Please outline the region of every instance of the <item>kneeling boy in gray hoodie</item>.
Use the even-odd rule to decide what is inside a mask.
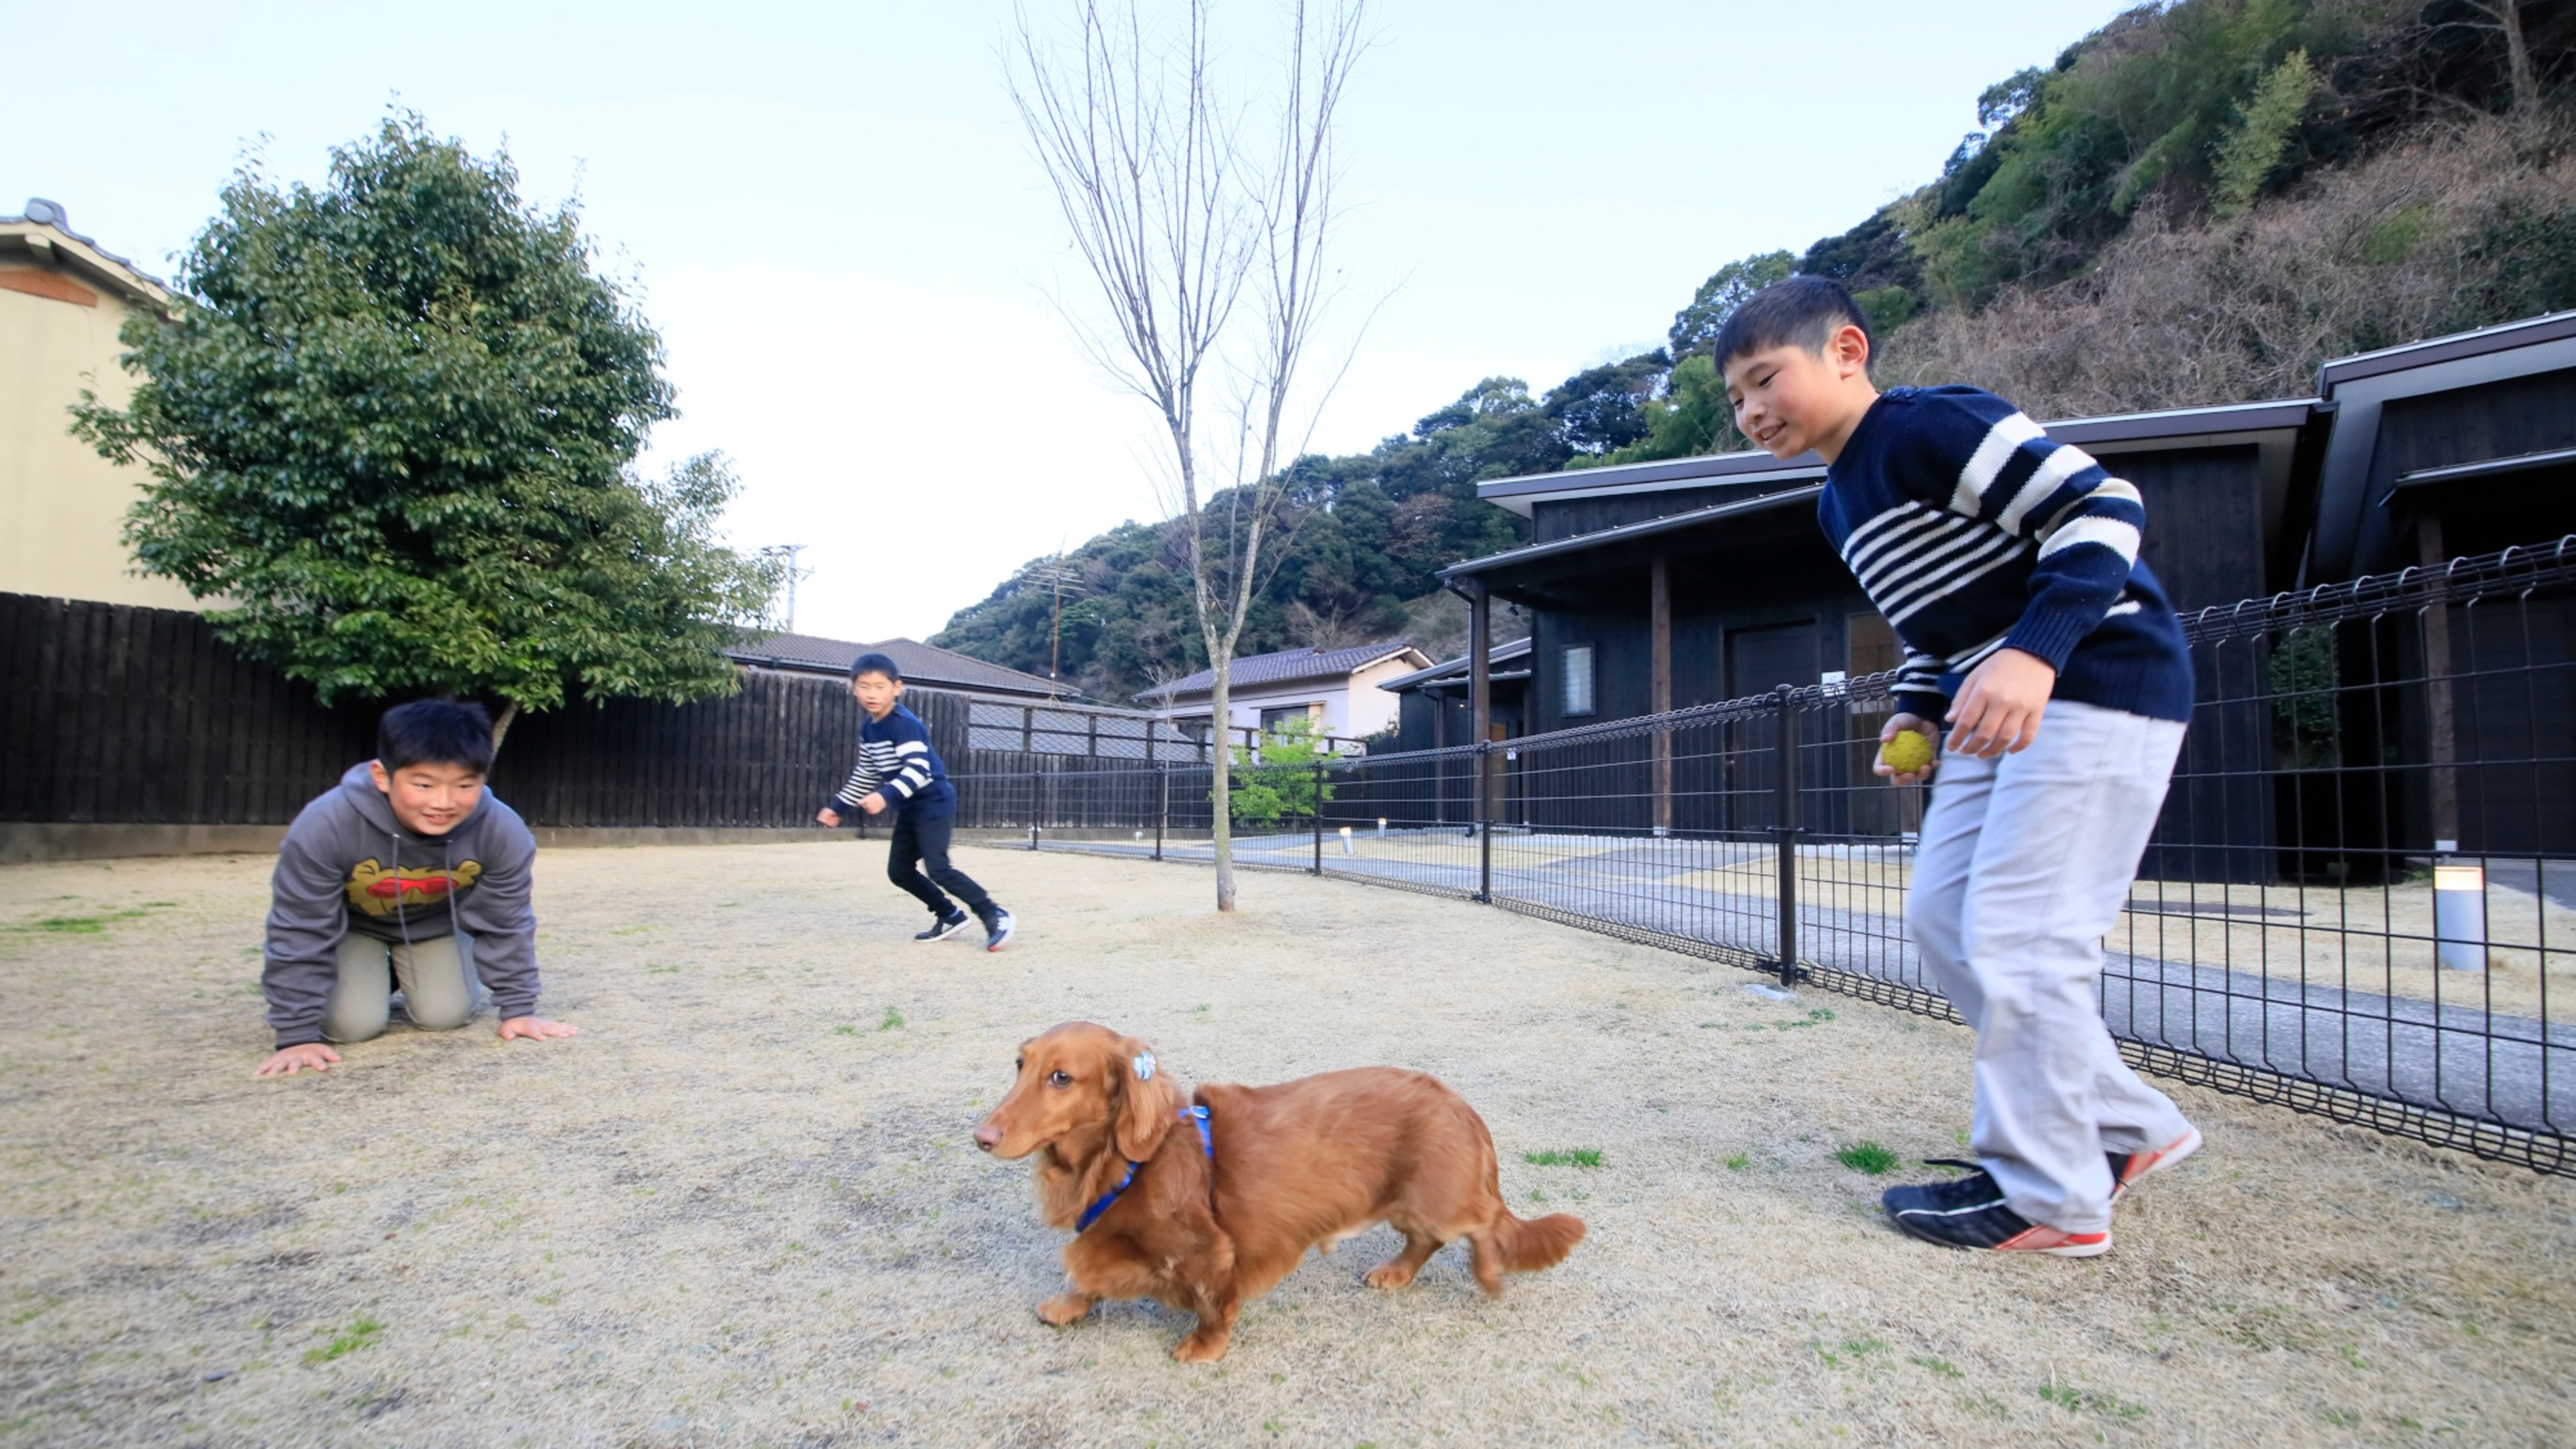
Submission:
[[[494,754],[490,716],[478,705],[426,699],[394,708],[381,719],[377,759],[351,768],[336,787],[306,806],[287,833],[274,874],[262,984],[277,1049],[255,1075],[292,1075],[306,1067],[320,1071],[342,1060],[329,1044],[369,1040],[387,1029],[393,985],[398,980],[410,1021],[427,1030],[453,1030],[470,1020],[485,988],[498,1005],[501,1039],[571,1037],[577,1028],[534,1015],[539,986],[530,895],[534,839],[519,817],[483,787]]]

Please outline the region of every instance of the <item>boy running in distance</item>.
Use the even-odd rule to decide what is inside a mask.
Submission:
[[[860,757],[846,784],[815,816],[824,826],[839,827],[847,809],[873,816],[892,808],[895,816],[887,873],[892,882],[924,903],[935,920],[914,938],[925,942],[942,940],[966,928],[969,909],[987,931],[986,950],[997,950],[1014,935],[1015,920],[970,877],[950,864],[949,851],[958,797],[921,721],[899,703],[904,689],[898,666],[887,655],[867,652],[853,661],[851,689],[867,715],[860,732]],[[948,897],[951,892],[966,905],[962,910]]]

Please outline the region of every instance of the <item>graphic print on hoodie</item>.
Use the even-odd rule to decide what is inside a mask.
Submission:
[[[337,947],[350,931],[392,945],[462,933],[473,939],[473,965],[504,1019],[534,1013],[539,986],[529,885],[535,842],[521,819],[487,789],[471,812],[441,837],[414,836],[404,832],[364,763],[301,812],[285,837],[274,878],[261,987],[278,1048],[320,1041],[323,1013],[337,979]]]

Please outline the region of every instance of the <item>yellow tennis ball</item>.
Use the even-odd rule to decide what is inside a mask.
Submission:
[[[1883,743],[1879,757],[1895,775],[1917,774],[1931,763],[1934,757],[1934,748],[1930,739],[1921,732],[1909,728],[1898,730],[1892,738]]]

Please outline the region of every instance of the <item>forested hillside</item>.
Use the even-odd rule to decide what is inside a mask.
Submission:
[[[1990,386],[2045,418],[2303,393],[2325,358],[2576,305],[2576,0],[2179,0],[2132,9],[2055,60],[1998,81],[1979,97],[1979,121],[1937,177],[1836,237],[1725,263],[1676,314],[1666,348],[1580,373],[1539,394],[1517,378],[1489,378],[1367,453],[1295,461],[1289,538],[1243,639],[1244,653],[1406,634],[1434,653],[1457,652],[1461,611],[1432,584],[1440,566],[1521,542],[1521,520],[1475,499],[1478,480],[1739,448],[1707,349],[1732,307],[1763,285],[1796,272],[1834,276],[1855,291],[1880,335],[1881,384],[1940,379]],[[1022,571],[952,619],[935,642],[1021,669],[1047,670],[1056,575],[1065,578],[1061,671],[1106,700],[1203,667],[1175,526],[1130,523]]]

